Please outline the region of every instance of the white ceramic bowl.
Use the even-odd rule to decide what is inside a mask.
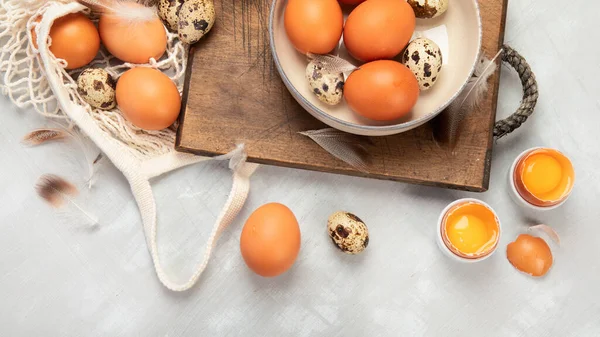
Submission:
[[[502,228],[501,223],[495,211],[486,203],[480,200],[475,199],[471,198],[463,198],[455,201],[449,204],[441,213],[439,217],[437,226],[436,235],[436,241],[439,247],[443,254],[455,261],[463,263],[474,263],[482,261],[487,259],[495,253],[498,248],[498,244],[494,248],[492,252],[482,257],[475,259],[470,259],[459,256],[454,253],[448,248],[444,242],[442,235],[442,227],[444,220],[445,215],[451,210],[454,206],[470,202],[475,203],[482,205],[492,211],[497,220],[498,224],[498,235],[497,242],[499,242],[501,238],[502,232]]]
[[[269,27],[271,49],[277,69],[284,83],[292,95],[304,109],[316,118],[334,128],[351,133],[370,136],[383,136],[401,133],[410,130],[423,124],[437,116],[462,90],[471,76],[478,60],[481,47],[482,27],[477,0],[467,0],[451,1],[447,12],[437,18],[426,20],[417,19],[415,35],[429,38],[441,47],[443,58],[443,67],[436,85],[426,92],[422,92],[416,105],[410,115],[399,120],[388,122],[373,121],[360,116],[350,109],[344,101],[336,106],[329,106],[319,101],[316,96],[312,93],[305,77],[305,71],[308,64],[307,57],[297,52],[287,37],[284,26],[284,11],[288,0],[274,0],[271,9]],[[339,55],[356,64],[357,60],[352,60],[340,42]],[[349,13],[351,8],[344,11],[346,17]]]

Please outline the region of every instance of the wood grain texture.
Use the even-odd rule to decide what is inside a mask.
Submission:
[[[465,119],[454,154],[450,153],[445,145],[434,142],[431,123],[399,135],[371,138],[375,145],[372,154],[372,163],[367,172],[361,172],[334,158],[306,137],[297,132],[327,127],[302,109],[289,94],[274,68],[268,40],[268,17],[271,0],[245,0],[240,1],[220,1],[215,2],[218,18],[212,31],[206,38],[191,49],[182,111],[176,144],[177,150],[210,156],[226,153],[234,148],[236,143],[244,142],[247,148],[249,161],[266,164],[413,183],[480,192],[487,190],[490,176],[493,126],[498,94],[499,72],[492,77],[491,91],[479,110],[473,112]],[[487,0],[480,3],[483,26],[483,51],[490,57],[496,54],[503,42],[507,0]]]

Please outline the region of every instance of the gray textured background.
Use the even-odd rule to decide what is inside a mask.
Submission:
[[[482,195],[264,166],[253,176],[251,196],[237,221],[226,231],[205,274],[194,289],[184,294],[169,293],[157,281],[145,243],[141,221],[125,180],[113,166],[104,162],[96,188],[86,197],[86,206],[101,216],[101,228],[93,231],[70,224],[36,197],[32,186],[41,174],[51,172],[68,176],[80,173],[76,149],[56,144],[29,150],[18,143],[25,133],[47,122],[30,111],[17,111],[4,97],[0,98],[0,154],[3,158],[0,179],[0,336],[207,336],[224,335],[271,336],[365,336],[600,336],[600,225],[600,191],[598,137],[600,122],[600,85],[598,12],[600,5],[588,0],[522,0],[509,3],[506,41],[526,57],[537,75],[541,94],[536,114],[523,128],[499,142],[495,148],[490,191]],[[230,175],[224,163],[203,163],[169,175],[155,182],[159,211],[159,250],[168,270],[184,278],[198,260],[205,239],[230,188]],[[572,156],[577,172],[577,185],[570,201],[555,213],[531,218],[519,212],[507,194],[506,173],[513,159],[524,149],[539,145],[555,147]],[[259,205],[275,200],[291,207],[301,223],[303,249],[292,271],[276,279],[261,279],[247,270],[239,253],[239,236],[244,219]],[[499,252],[481,265],[459,265],[442,256],[434,242],[434,228],[439,213],[448,202],[467,196],[481,198],[496,208],[505,229]],[[517,273],[505,259],[504,247],[531,222],[545,222],[554,226],[562,237],[563,246],[555,252],[555,265],[546,278],[535,280]],[[370,229],[371,245],[362,256],[346,257],[333,248],[324,230],[327,216],[340,208],[363,217]],[[517,76],[504,67],[499,102],[499,117],[506,116],[519,105],[520,88]]]

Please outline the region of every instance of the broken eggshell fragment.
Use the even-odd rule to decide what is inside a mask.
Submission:
[[[539,237],[537,237],[527,234],[520,234],[515,241],[508,244],[506,254],[509,261],[517,270],[535,277],[542,277],[549,271],[553,264],[553,256],[551,250],[546,241]]]
[[[186,0],[179,11],[178,20],[178,34],[181,41],[188,44],[193,44],[197,42],[210,31],[214,24],[215,20],[215,10],[213,0]]]
[[[306,69],[306,76],[312,92],[316,95],[319,100],[329,105],[336,105],[340,103],[343,97],[344,77],[343,73],[331,73],[324,71],[322,66],[317,62],[311,60]]]
[[[367,225],[358,217],[351,213],[340,211],[331,215],[328,220],[328,233],[334,244],[345,253],[350,254],[358,254],[365,250],[369,242],[369,235]]]

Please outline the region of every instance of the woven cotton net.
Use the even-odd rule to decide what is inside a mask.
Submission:
[[[136,127],[126,120],[117,108],[108,111],[95,109],[89,106],[77,92],[76,76],[82,69],[71,71],[65,69],[66,61],[52,57],[52,67],[44,68],[39,55],[40,51],[35,48],[32,42],[32,30],[39,32],[37,19],[43,15],[49,7],[62,5],[70,0],[55,1],[37,0],[0,0],[0,72],[2,76],[0,83],[1,90],[19,108],[33,108],[40,114],[46,117],[68,121],[68,117],[61,109],[47,80],[45,71],[54,72],[62,81],[69,94],[71,101],[85,108],[101,130],[110,138],[123,144],[123,149],[141,160],[173,151],[175,132],[171,129],[156,131],[147,131]],[[187,46],[177,39],[177,35],[168,32],[168,42],[166,54],[159,60],[151,59],[149,63],[144,65],[135,65],[119,61],[102,48],[94,61],[86,67],[104,68],[116,79],[124,72],[133,67],[151,67],[161,70],[173,80],[181,94],[187,59]]]

